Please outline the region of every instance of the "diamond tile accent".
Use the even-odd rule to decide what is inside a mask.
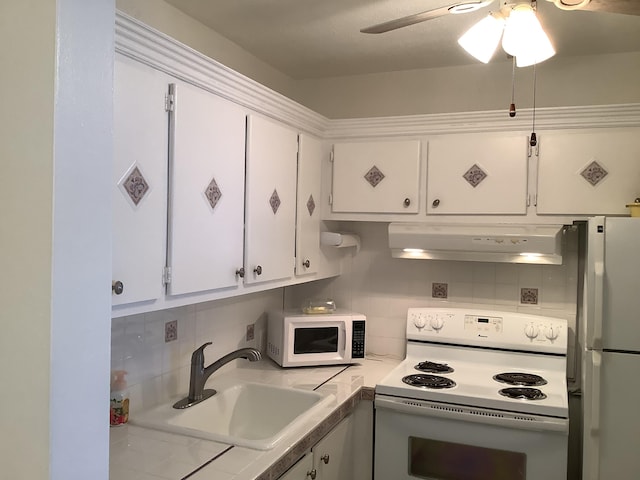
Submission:
[[[311,194],[306,205],[309,212],[309,215],[312,216],[316,206],[313,198]]]
[[[521,288],[521,293],[520,304],[528,304],[537,305],[539,299],[538,292],[538,288]]]
[[[448,284],[446,283],[432,283],[432,298],[439,298],[444,299],[448,298]]]
[[[222,195],[222,193],[217,184],[214,177],[207,187],[205,191],[205,195],[212,209],[215,208]]]
[[[487,173],[482,170],[476,163],[470,169],[466,171],[463,177],[472,187],[476,187],[487,177]]]
[[[122,184],[122,187],[136,206],[137,206],[149,189],[150,188],[148,183],[137,166],[136,166],[127,177]]]
[[[375,188],[386,176],[374,165],[364,176],[368,183],[369,183]]]
[[[608,172],[598,162],[594,160],[579,174],[593,186],[595,186],[607,176]]]
[[[278,210],[280,205],[281,205],[281,201],[278,195],[277,190],[274,189],[274,190],[269,200],[269,202],[274,214],[276,214],[277,210]]]
[[[178,329],[177,320],[173,320],[165,323],[165,343],[177,340],[178,336]]]

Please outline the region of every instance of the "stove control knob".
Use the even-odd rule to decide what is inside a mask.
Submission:
[[[432,317],[430,321],[430,325],[432,329],[436,331],[437,334],[444,326],[444,321],[440,315],[435,315],[437,316]]]
[[[552,342],[558,338],[560,334],[560,327],[555,325],[548,325],[545,330],[545,334],[546,338],[550,340]]]
[[[425,327],[426,323],[426,322],[424,314],[419,313],[414,315],[413,322],[417,329],[421,330]]]
[[[532,341],[538,336],[539,332],[539,330],[537,326],[533,324],[530,324],[525,327],[524,332],[526,336],[527,337]]]

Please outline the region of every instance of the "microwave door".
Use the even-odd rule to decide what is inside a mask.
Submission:
[[[327,322],[315,322],[302,325],[295,325],[292,332],[291,340],[292,342],[288,357],[290,366],[299,365],[315,365],[344,363],[347,359],[346,355],[347,335],[343,322],[339,322],[327,324]]]

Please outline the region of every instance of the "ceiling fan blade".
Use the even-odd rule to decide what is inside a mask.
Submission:
[[[630,15],[640,15],[640,2],[637,0],[547,0],[554,3],[558,8],[568,10],[582,10],[623,14]]]
[[[591,0],[583,9],[585,10],[624,14],[631,15],[640,15],[640,3],[636,0]]]
[[[447,6],[407,16],[361,29],[360,32],[365,33],[376,34],[383,33],[394,30],[425,21],[443,16],[448,14],[451,7]]]

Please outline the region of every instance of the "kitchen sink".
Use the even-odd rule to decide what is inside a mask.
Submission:
[[[266,450],[273,448],[284,436],[313,416],[315,412],[332,401],[334,397],[313,391],[255,383],[239,383],[220,390],[212,397],[191,407],[181,410],[174,409],[171,403],[165,404],[131,418],[132,423],[142,426],[255,449]]]

